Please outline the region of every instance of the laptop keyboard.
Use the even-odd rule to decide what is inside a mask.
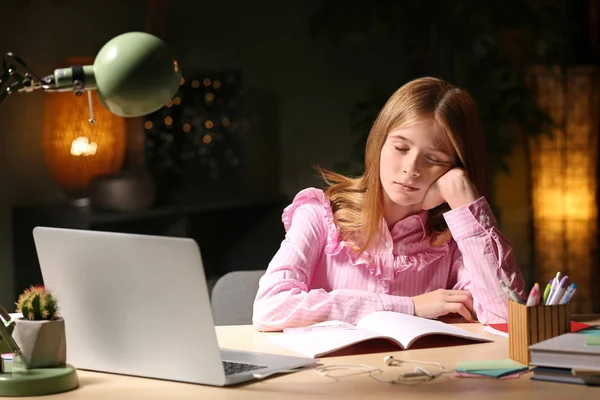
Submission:
[[[251,364],[241,363],[235,362],[223,361],[223,365],[225,370],[225,375],[230,375],[259,369],[266,368],[266,366]]]

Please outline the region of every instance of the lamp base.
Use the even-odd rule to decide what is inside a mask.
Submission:
[[[89,186],[89,196],[94,207],[101,210],[126,212],[142,210],[151,207],[155,201],[156,193],[155,183],[152,177],[148,172],[142,171],[122,171],[116,174],[96,177],[91,182]]]
[[[13,373],[12,360],[4,360],[5,372],[0,373],[0,397],[14,397],[46,395],[51,394],[69,391],[78,387],[79,383],[76,369],[72,366],[67,364],[62,367],[21,370]]]
[[[81,197],[83,198],[68,198],[67,202],[69,206],[76,207],[86,207],[92,204],[90,198],[86,197]]]

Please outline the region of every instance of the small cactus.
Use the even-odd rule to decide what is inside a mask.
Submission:
[[[16,303],[17,307],[17,312],[23,313],[23,318],[30,320],[49,320],[57,318],[57,313],[58,309],[56,301],[50,292],[42,285],[32,286],[24,291],[19,297]]]

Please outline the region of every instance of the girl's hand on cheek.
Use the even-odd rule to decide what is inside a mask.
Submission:
[[[424,198],[422,207],[426,210],[432,209],[446,202],[453,209],[457,208],[470,203],[478,199],[479,195],[477,190],[469,178],[465,170],[457,167],[448,171],[434,182],[428,190]]]
[[[429,210],[434,208],[446,202],[445,201],[440,192],[439,185],[438,183],[440,178],[434,182],[429,188],[426,193],[421,207],[425,210]]]

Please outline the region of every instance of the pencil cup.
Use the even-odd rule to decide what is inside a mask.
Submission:
[[[568,304],[552,305],[526,306],[513,301],[509,301],[508,317],[509,349],[509,357],[514,360],[526,365],[530,363],[530,357],[529,346],[542,341],[570,332],[571,320]]]

